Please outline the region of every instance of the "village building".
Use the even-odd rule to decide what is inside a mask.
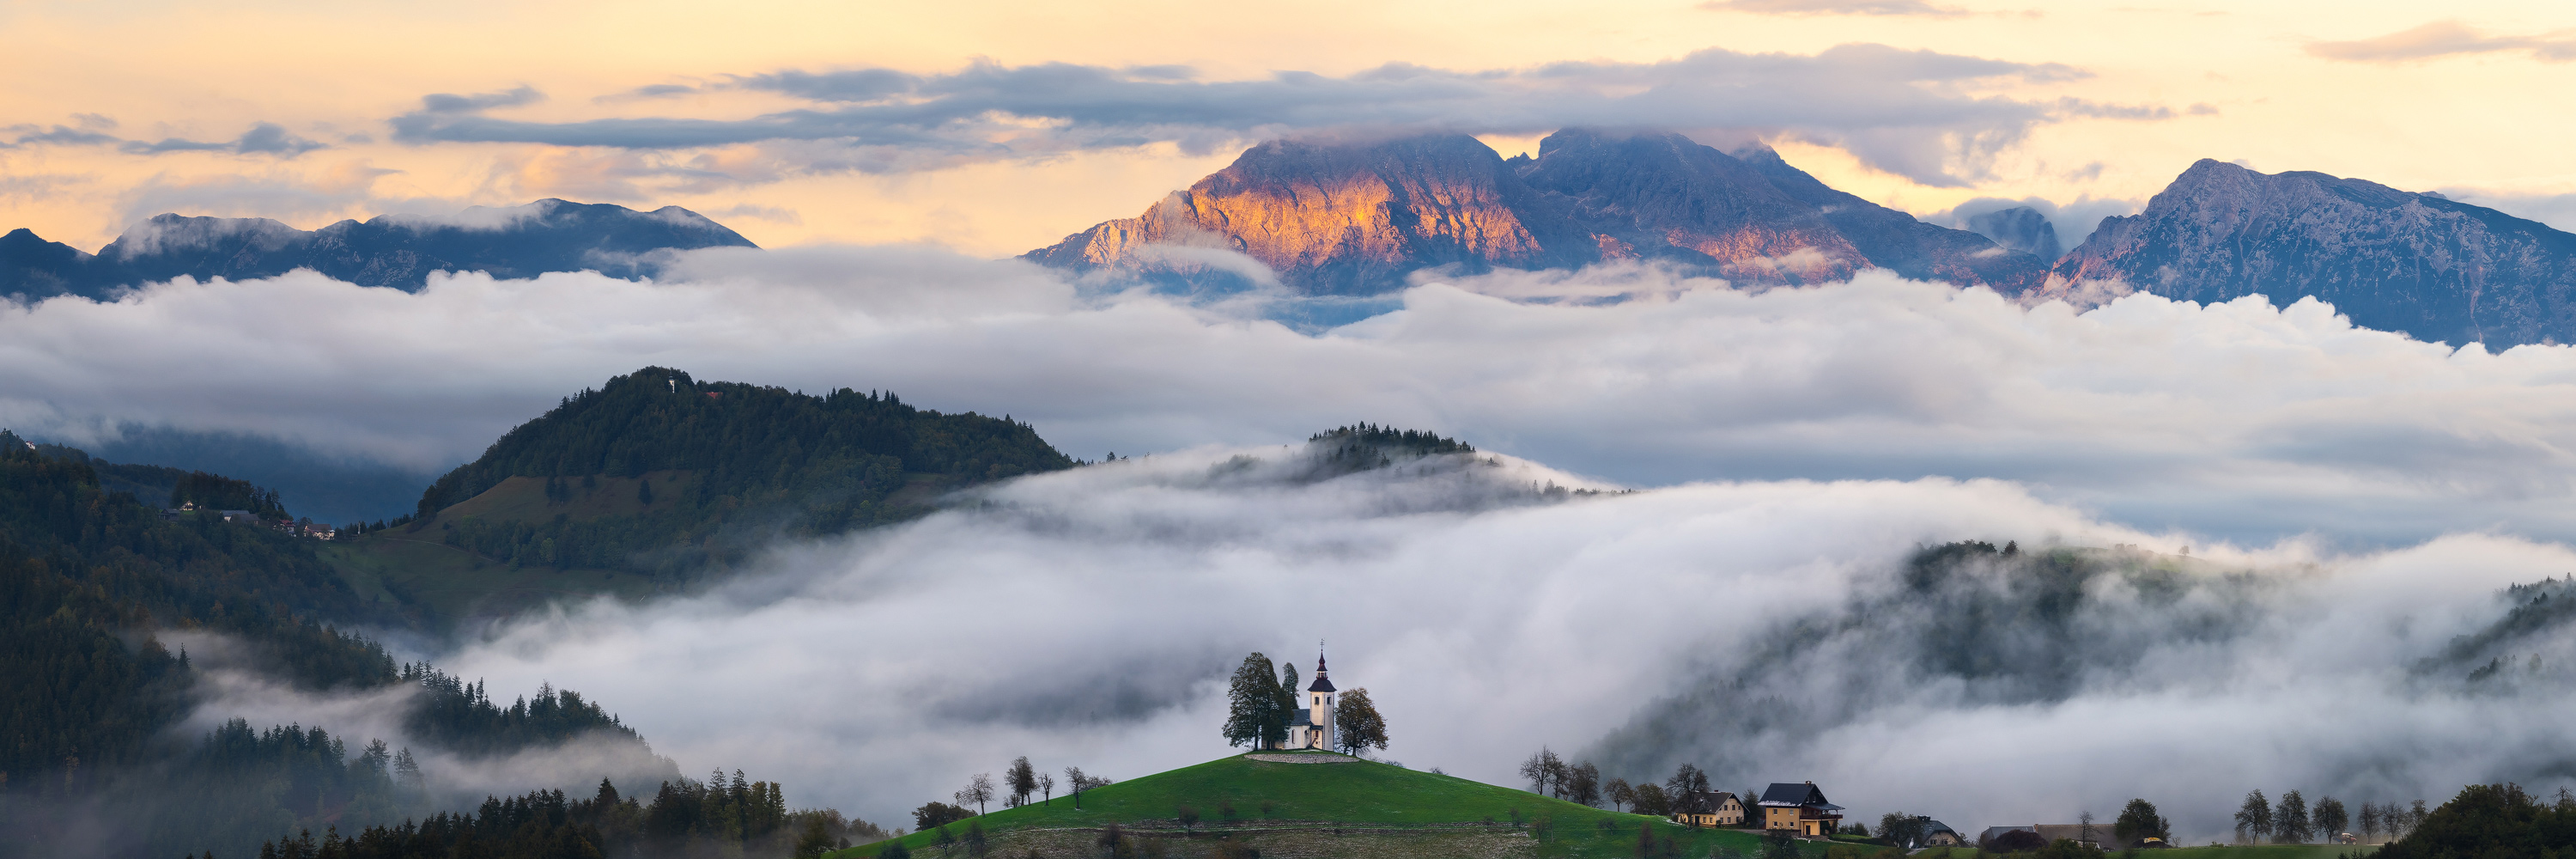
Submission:
[[[2111,844],[2115,839],[2112,827],[2106,824],[2043,824],[2029,827],[2046,842],[2052,844],[2060,840],[2072,841],[2081,846],[2102,849],[2118,849],[2118,845]]]
[[[1741,798],[1732,792],[1718,791],[1688,791],[1675,800],[1671,817],[1674,822],[1687,826],[1702,828],[1741,827],[1746,819],[1746,809]]]
[[[1290,722],[1287,741],[1281,748],[1328,750],[1332,748],[1334,731],[1333,718],[1336,688],[1330,681],[1324,657],[1320,652],[1313,679],[1306,690],[1307,706],[1297,710]]]
[[[1963,846],[1965,842],[1961,835],[1954,829],[1939,821],[1924,818],[1924,833],[1923,846]]]
[[[1816,838],[1827,837],[1839,829],[1843,807],[1831,804],[1815,784],[1811,781],[1800,783],[1773,783],[1766,788],[1758,803],[1762,813],[1762,829],[1793,832],[1803,837]]]

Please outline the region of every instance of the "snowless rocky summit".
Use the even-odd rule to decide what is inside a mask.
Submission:
[[[2425,341],[2482,342],[2493,348],[2536,342],[2576,342],[2576,312],[2569,300],[2576,283],[2576,235],[2431,193],[2408,193],[2370,182],[2313,172],[2263,174],[2232,163],[2203,159],[2187,170],[2137,215],[2110,218],[2055,266],[2040,296],[2086,294],[2088,282],[2208,304],[2260,293],[2281,306],[2308,295],[2330,303],[2361,327],[2404,332]]]

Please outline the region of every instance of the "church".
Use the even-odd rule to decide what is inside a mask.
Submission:
[[[1330,682],[1324,657],[1320,652],[1312,681],[1307,688],[1307,706],[1296,711],[1289,724],[1287,741],[1280,748],[1330,750],[1333,743],[1334,685]]]

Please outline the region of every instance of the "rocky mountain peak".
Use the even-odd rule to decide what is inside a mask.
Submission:
[[[1929,225],[1823,185],[1763,148],[1735,156],[1669,132],[1568,128],[1542,139],[1538,156],[1506,159],[1472,136],[1445,133],[1376,140],[1282,140],[1251,147],[1232,165],[1150,207],[1140,217],[1106,222],[1024,257],[1068,269],[1164,266],[1176,246],[1238,250],[1276,271],[1284,284],[1308,293],[1367,294],[1401,288],[1411,272],[1434,268],[1471,274],[1494,268],[1570,268],[1608,260],[1649,259],[1750,283],[1804,283],[1839,278],[1873,265],[1920,277],[1953,277],[2015,289],[2036,286],[2045,266],[2039,259],[2004,250],[1972,233]]]
[[[2136,215],[2111,218],[2055,266],[2041,295],[2082,294],[2099,282],[2187,301],[2220,302],[2258,293],[2283,306],[2309,295],[2332,304],[2359,325],[2448,342],[2483,342],[2494,346],[2576,339],[2576,236],[2490,209],[2365,181],[2306,171],[2266,174],[2232,163],[2203,159],[2186,170]]]

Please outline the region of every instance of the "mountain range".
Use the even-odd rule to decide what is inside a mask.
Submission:
[[[2266,174],[2215,159],[2195,163],[2135,215],[2106,218],[2070,252],[2046,217],[2027,207],[1975,213],[1954,230],[1829,187],[1761,145],[1723,151],[1675,133],[1566,128],[1544,138],[1535,156],[1506,157],[1466,134],[1279,139],[1252,146],[1230,165],[1126,218],[1100,223],[1021,257],[1059,269],[1121,273],[1166,281],[1241,276],[1213,258],[1231,253],[1259,262],[1288,290],[1311,296],[1375,296],[1403,288],[1416,274],[1473,275],[1501,269],[1560,270],[1633,259],[1753,286],[1824,284],[1866,269],[1982,287],[2028,302],[2140,293],[2211,303],[2259,294],[2284,305],[2307,296],[2331,303],[2358,325],[2438,341],[2492,346],[2576,341],[2576,234],[2443,197],[2312,172]],[[24,301],[69,294],[103,300],[124,286],[176,278],[262,278],[301,268],[360,285],[419,290],[431,271],[481,271],[506,278],[585,269],[625,278],[651,276],[669,251],[755,245],[731,229],[679,206],[646,211],[549,199],[513,208],[474,208],[453,216],[388,215],[303,231],[272,220],[155,215],[92,255],[22,229],[0,236],[0,294]]]
[[[1988,288],[2027,301],[2139,292],[2209,303],[2261,293],[2280,305],[2313,295],[2367,328],[2408,332],[2420,339],[2492,346],[2576,341],[2576,235],[2487,208],[2315,172],[2266,174],[2215,159],[2195,163],[2136,215],[2110,218],[2070,252],[2041,213],[2023,206],[1975,214],[1962,230],[1939,226],[1828,187],[1761,145],[1725,152],[1674,133],[1565,129],[1542,140],[1538,157],[1505,158],[1472,136],[1437,134],[1378,140],[1277,140],[1250,148],[1232,165],[1154,203],[1137,217],[1107,221],[1022,257],[1058,268],[1185,276],[1204,258],[1174,248],[1239,251],[1274,270],[1283,285],[1307,294],[1364,295],[1400,289],[1416,271],[1468,275],[1500,269],[1564,269],[1623,259],[1655,261],[1753,286],[1835,281],[1865,268]]]
[[[366,221],[346,220],[307,232],[266,218],[220,218],[161,214],[139,223],[93,255],[20,228],[0,236],[0,293],[31,301],[64,294],[104,300],[120,287],[180,277],[245,279],[277,276],[301,268],[354,284],[418,291],[432,271],[483,271],[502,278],[528,277],[547,272],[593,270],[618,277],[648,276],[655,270],[655,252],[713,247],[757,247],[734,230],[676,205],[645,213],[610,204],[581,204],[548,198],[521,207],[474,207],[454,216],[383,215]]]
[[[1409,274],[1430,268],[1471,275],[1498,268],[1551,269],[1620,260],[1661,261],[1751,284],[1801,284],[1838,280],[1869,267],[2023,293],[2045,283],[2047,261],[1970,231],[1945,228],[1830,188],[1760,145],[1726,153],[1674,133],[1620,133],[1568,128],[1543,139],[1538,157],[1504,157],[1471,135],[1440,134],[1367,141],[1276,140],[1253,147],[1230,166],[1150,206],[1137,218],[1107,221],[1023,258],[1064,269],[1156,268],[1172,261],[1165,245],[1240,251],[1273,269],[1283,284],[1309,294],[1374,294],[1403,287]]]

